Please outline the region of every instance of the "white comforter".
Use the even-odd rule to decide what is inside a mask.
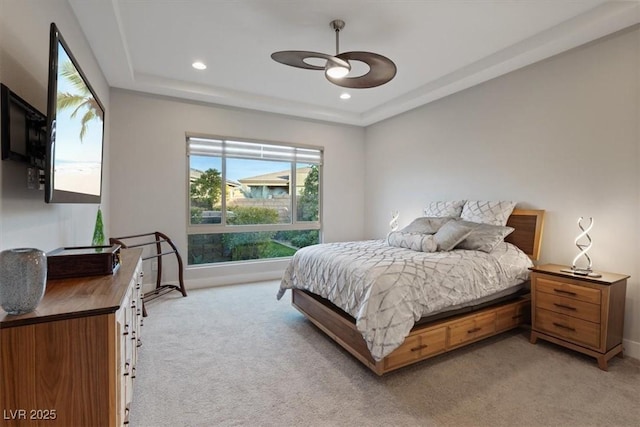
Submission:
[[[374,359],[379,361],[400,346],[417,320],[424,316],[442,311],[449,307],[469,305],[479,298],[486,297],[519,284],[528,279],[531,262],[527,255],[511,244],[501,243],[490,253],[468,250],[428,253],[390,246],[382,239],[368,241],[330,243],[311,246],[298,250],[290,262],[284,274],[277,297],[281,298],[287,289],[295,288],[307,290],[328,299],[355,318],[357,328],[362,334]]]

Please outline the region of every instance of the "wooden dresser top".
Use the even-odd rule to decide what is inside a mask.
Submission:
[[[544,264],[546,265],[535,266],[530,269],[531,271],[541,273],[549,274],[561,277],[565,277],[584,281],[604,285],[610,285],[617,282],[628,279],[631,276],[621,274],[598,271],[593,271],[602,275],[598,278],[581,275],[578,275],[562,271],[565,269],[570,269],[570,267],[568,266],[552,264]]]
[[[110,275],[51,280],[47,281],[45,295],[35,311],[21,315],[10,315],[0,308],[0,329],[51,321],[86,316],[112,313],[119,309],[128,289],[138,261],[142,253],[142,248],[121,250],[121,265],[115,273]]]

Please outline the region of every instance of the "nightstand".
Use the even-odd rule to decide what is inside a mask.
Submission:
[[[548,264],[531,268],[532,326],[530,341],[534,345],[539,338],[597,358],[599,368],[606,371],[608,360],[617,355],[623,358],[623,349],[622,345],[626,289],[628,275],[600,272],[602,276],[597,278],[582,276],[561,271],[570,267],[560,265]]]

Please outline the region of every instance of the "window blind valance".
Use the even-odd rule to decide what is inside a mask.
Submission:
[[[256,159],[282,161],[292,161],[296,162],[320,165],[322,162],[322,149],[306,148],[254,142],[248,142],[220,139],[193,137],[187,137],[188,149],[188,155],[209,156],[216,156],[233,158]]]

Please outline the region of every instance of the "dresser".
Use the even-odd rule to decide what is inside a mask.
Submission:
[[[141,292],[141,249],[121,250],[121,265],[113,275],[53,280],[48,280],[44,297],[34,312],[12,317],[0,309],[0,403],[3,426],[120,426],[128,424],[128,415],[136,373],[136,366],[142,317]]]
[[[563,271],[570,267],[560,265],[548,264],[531,268],[532,322],[531,343],[535,344],[539,338],[596,358],[600,369],[607,371],[609,360],[616,355],[623,356],[623,337],[625,302],[627,280],[629,276],[615,273],[598,272],[602,277],[581,276]]]

